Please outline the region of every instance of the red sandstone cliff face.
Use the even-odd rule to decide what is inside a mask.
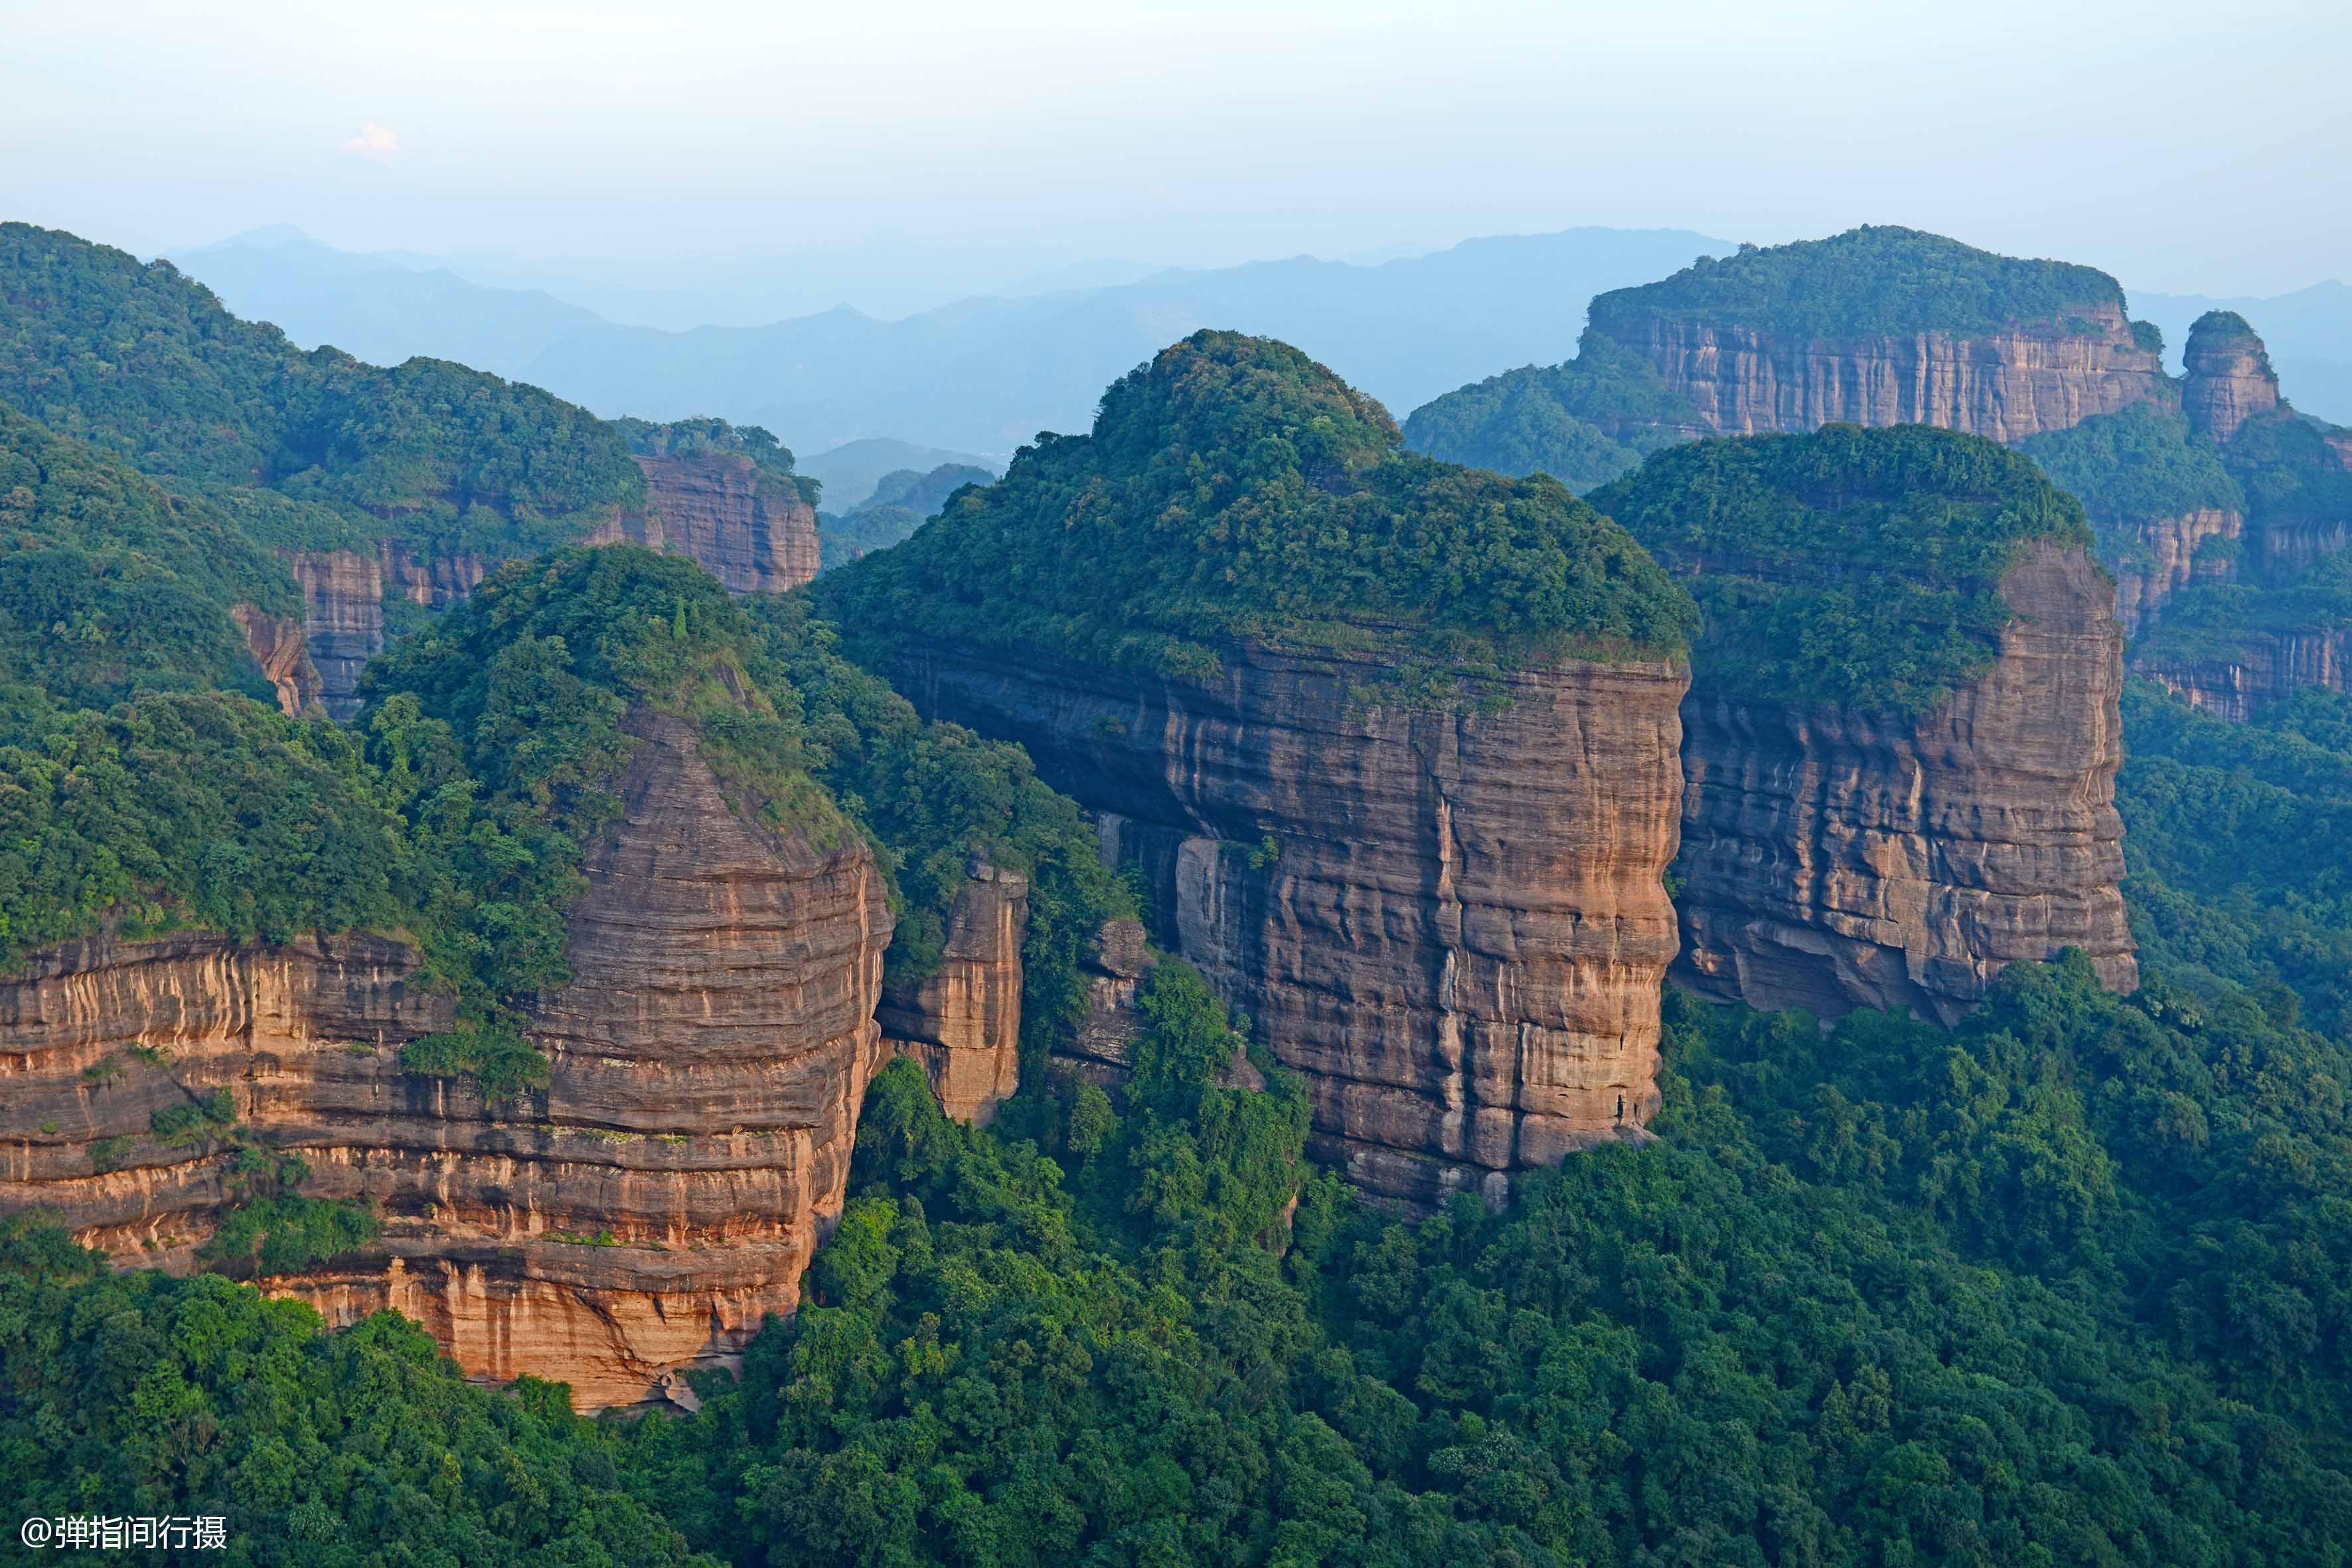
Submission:
[[[977,863],[950,910],[942,961],[937,972],[917,983],[886,985],[877,1016],[886,1049],[921,1062],[947,1116],[982,1126],[1017,1089],[1023,977],[1022,945],[1026,931],[1028,883],[1024,875]]]
[[[695,559],[734,593],[781,593],[814,580],[820,564],[814,510],[793,486],[757,468],[749,457],[726,452],[704,452],[683,457],[637,455],[635,459],[647,483],[650,502],[643,514],[623,513],[591,537],[590,543],[626,542]]]
[[[2070,331],[2057,325],[2029,325],[1985,337],[1957,337],[1942,331],[1846,340],[1780,341],[1752,329],[1654,318],[1615,340],[1655,364],[1668,388],[1692,400],[1713,435],[1811,431],[1828,422],[1850,422],[1873,426],[1920,422],[2011,443],[2157,395],[2165,380],[2159,356],[2137,347],[2120,308],[2085,305],[2083,319],[2095,331]]]
[[[638,456],[635,460],[646,478],[650,503],[643,512],[617,512],[586,539],[590,544],[629,542],[694,559],[736,593],[780,593],[814,580],[819,564],[814,512],[792,486],[757,469],[747,457],[710,451],[681,458]],[[469,595],[486,574],[486,563],[477,555],[421,556],[401,542],[386,541],[372,554],[352,552],[290,552],[287,557],[306,599],[303,634],[317,668],[322,703],[331,716],[346,721],[359,711],[356,686],[361,669],[385,644],[383,605],[386,590],[436,612]]]
[[[250,1133],[311,1163],[310,1194],[372,1199],[384,1218],[377,1247],[264,1285],[310,1300],[338,1324],[388,1304],[424,1322],[471,1373],[503,1380],[526,1373],[569,1383],[589,1408],[658,1397],[677,1369],[728,1361],[769,1311],[790,1311],[811,1250],[840,1210],[857,1104],[880,1051],[873,1014],[891,926],[879,872],[854,831],[828,844],[753,829],[730,808],[689,731],[652,718],[620,784],[625,816],[590,857],[591,889],[572,914],[572,984],[544,1002],[532,1037],[551,1058],[551,1084],[514,1103],[486,1108],[470,1084],[405,1072],[398,1047],[449,1023],[446,1001],[415,985],[415,954],[398,943],[364,936],[237,949],[211,937],[76,943],[36,958],[0,988],[0,1209],[58,1208],[79,1236],[131,1261],[187,1268],[231,1194],[220,1142],[166,1146],[146,1134],[152,1111],[225,1086]]]
[[[2301,630],[2252,634],[2231,654],[2200,658],[2158,655],[2134,660],[2135,672],[2153,679],[2198,709],[2230,722],[2245,722],[2263,708],[2309,685],[2337,691],[2352,689],[2352,630],[2331,626]]]
[[[2223,581],[2232,574],[2227,559],[2200,559],[2199,549],[2211,540],[2239,541],[2244,534],[2243,515],[2233,510],[2203,508],[2183,514],[2140,522],[2132,527],[2139,547],[2134,558],[2116,568],[2117,617],[2127,636],[2136,636],[2155,623],[2170,599],[2194,583]]]
[[[1981,997],[2004,965],[2082,947],[2110,987],[2130,989],[2137,973],[2120,895],[2122,826],[2112,801],[2120,756],[2121,637],[2106,577],[2081,551],[2042,545],[2011,571],[2001,587],[2015,614],[1993,669],[1923,721],[1735,700],[1709,691],[1703,669],[1684,708],[1683,950],[1675,975],[1703,994],[1770,1009],[1802,1005],[1827,1018],[1857,1007],[1904,1007],[1948,1024]]]
[[[2279,384],[2261,339],[2234,316],[2215,312],[2202,317],[2193,325],[2184,349],[2183,407],[2192,429],[2224,446],[2248,420],[2274,411],[2280,405]]]
[[[1223,676],[1204,685],[938,648],[906,660],[899,682],[924,711],[1027,744],[1044,776],[1098,812],[1112,848],[1146,864],[1177,946],[1312,1086],[1317,1150],[1370,1191],[1424,1206],[1465,1188],[1503,1195],[1510,1171],[1554,1163],[1571,1149],[1639,1127],[1654,1108],[1659,981],[1675,943],[1661,875],[1675,848],[1679,795],[1677,705],[1687,678],[1679,665],[1572,663],[1513,677],[1501,710],[1451,713],[1363,706],[1385,672],[1375,661],[1229,649]],[[1113,1072],[1121,1058],[1116,989],[1141,968],[1115,952],[1106,969],[1100,1037],[1078,1051]]]
[[[251,604],[238,604],[231,610],[255,661],[273,688],[278,707],[288,717],[297,717],[320,704],[322,693],[321,674],[311,659],[301,624],[294,618],[267,616]]]

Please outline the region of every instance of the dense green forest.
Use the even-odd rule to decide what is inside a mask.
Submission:
[[[1234,333],[1202,331],[1165,351],[1107,391],[1091,436],[1045,437],[1020,451],[1002,482],[960,494],[945,513],[902,545],[824,576],[816,591],[827,615],[873,642],[915,632],[990,647],[1049,650],[1171,674],[1202,676],[1217,668],[1216,643],[1235,638],[1342,647],[1405,632],[1412,653],[1456,664],[1508,661],[1570,650],[1678,650],[1692,626],[1689,602],[1625,534],[1549,479],[1511,480],[1404,452],[1389,415],[1290,346]]]
[[[685,458],[706,453],[721,453],[747,458],[764,478],[789,486],[799,499],[813,508],[821,500],[823,487],[818,479],[796,472],[794,454],[771,432],[760,426],[737,426],[715,417],[694,418],[658,424],[624,416],[612,422],[633,453],[652,457]]]
[[[1655,368],[1644,358],[1596,333],[1587,332],[1577,359],[1551,367],[1528,366],[1443,395],[1415,411],[1403,425],[1404,445],[1440,460],[1515,475],[1545,472],[1582,494],[1637,467],[1647,454],[1696,435],[1704,426],[1696,406],[1665,388]]]
[[[1923,427],[1699,442],[1659,453],[1595,500],[1408,453],[1385,412],[1283,344],[1201,332],[1111,388],[1091,436],[1044,439],[908,539],[796,595],[737,601],[693,563],[624,546],[515,559],[370,668],[354,724],[282,717],[265,700],[231,612],[294,607],[270,545],[383,526],[535,552],[635,482],[629,453],[740,452],[782,482],[792,458],[765,431],[709,421],[605,426],[538,394],[428,361],[380,372],[235,321],[170,268],[11,225],[0,244],[0,963],[89,931],[401,931],[457,999],[458,1028],[407,1047],[409,1068],[509,1092],[546,1073],[521,1026],[530,998],[565,977],[563,914],[647,714],[690,722],[734,804],[766,830],[872,843],[898,918],[887,974],[930,973],[972,858],[1028,872],[1022,1090],[984,1131],[948,1122],[911,1062],[873,1079],[840,1226],[816,1256],[797,1316],[766,1322],[736,1374],[700,1373],[696,1414],[583,1420],[556,1385],[470,1386],[418,1328],[385,1312],[346,1331],[219,1276],[116,1271],[37,1218],[0,1221],[0,1500],[29,1514],[222,1514],[232,1562],[331,1564],[1439,1565],[2328,1564],[2352,1557],[2352,698],[2310,689],[2231,727],[2137,681],[2126,694],[2128,902],[2147,984],[2109,996],[2078,956],[2016,968],[1956,1031],[1864,1012],[1834,1026],[1667,997],[1656,1137],[1612,1142],[1518,1184],[1507,1212],[1467,1198],[1416,1222],[1377,1209],[1305,1160],[1307,1091],[1179,961],[1141,982],[1131,1078],[1108,1089],[1048,1064],[1084,1005],[1083,955],[1105,919],[1135,912],[1084,818],[1014,748],[933,723],[848,657],[911,629],[1200,675],[1235,637],[1322,646],[1383,637],[1454,662],[1688,646],[1705,675],[1766,694],[1916,710],[1979,670],[2007,615],[1999,577],[2031,541],[2090,542],[2084,510],[2043,474],[2084,482],[2095,518],[2237,486],[2259,516],[2324,517],[2338,473],[2315,426],[2261,420],[2217,459],[2161,407],[2096,421],[2029,456]],[[1971,321],[2078,293],[2083,273],[1873,230],[1725,261],[1736,289],[1808,321],[1821,268],[1920,260]],[[267,1273],[348,1246],[366,1214],[301,1198],[299,1162],[277,1162],[204,1258]],[[2289,585],[2197,589],[2160,634],[2183,640],[2342,614],[2347,556]],[[1654,392],[1595,359],[1583,379],[1516,384],[1530,453]],[[154,1124],[177,1137],[228,1114],[205,1098]]]
[[[965,485],[988,485],[995,478],[988,469],[967,464],[947,463],[927,472],[901,468],[884,475],[867,499],[840,516],[820,514],[819,526],[822,567],[827,570],[900,542],[942,509],[950,498]]]
[[[1990,667],[2011,614],[1999,583],[2021,549],[2038,540],[2087,547],[2094,541],[2081,507],[2023,457],[1980,437],[1915,425],[1875,429],[1832,424],[1811,435],[1709,439],[1665,450],[1591,499],[1686,580],[1705,614],[1706,630],[1694,661],[1704,680],[1743,694],[1920,714]]]
[[[530,553],[574,538],[611,506],[642,503],[645,489],[620,431],[547,393],[444,362],[417,359],[389,370],[367,365],[329,347],[304,353],[270,325],[241,321],[166,261],[142,265],[129,254],[58,231],[0,223],[0,399],[63,434],[117,453],[145,472],[239,509],[246,531],[263,544],[328,548],[391,536],[498,556]]]
[[[2194,436],[2176,400],[2138,401],[2112,415],[2095,416],[2063,430],[2038,433],[2020,444],[2061,488],[2076,496],[2101,533],[2103,552],[2125,548],[2107,531],[2142,521],[2180,516],[2201,509],[2242,510],[2245,497],[2211,441]]]
[[[1591,331],[1631,343],[1644,341],[1654,322],[1670,321],[1745,329],[1793,340],[1913,334],[1924,331],[1979,335],[2032,324],[2095,331],[2082,312],[2124,308],[2124,291],[2111,276],[2086,266],[2002,257],[1936,235],[1895,226],[1864,226],[1830,237],[1769,247],[1743,245],[1729,258],[1703,258],[1666,279],[1598,295],[1590,307]]]

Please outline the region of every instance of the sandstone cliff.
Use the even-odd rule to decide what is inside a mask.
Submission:
[[[1977,434],[2009,444],[2157,395],[2165,381],[2158,354],[2137,347],[2119,306],[2087,307],[2081,329],[2049,323],[1970,336],[1935,331],[1843,339],[1790,339],[1742,325],[1654,319],[1614,340],[1654,364],[1668,390],[1696,405],[1710,433],[1728,435],[1808,431],[1835,421],[1875,426],[1920,423]]]
[[[2244,722],[2263,707],[2307,686],[2339,691],[2352,689],[2352,631],[2340,625],[2321,625],[2301,629],[2246,632],[2227,652],[2192,653],[2160,647],[2133,660],[2134,672],[2156,680],[2194,707],[2231,722]]]
[[[693,559],[736,593],[779,593],[811,581],[817,572],[818,545],[814,510],[789,483],[781,482],[739,454],[707,450],[682,457],[636,455],[634,459],[646,479],[649,500],[645,509],[617,508],[586,540],[592,543],[630,542]],[[473,592],[491,564],[474,552],[429,554],[399,541],[384,541],[373,552],[289,552],[288,559],[305,598],[303,634],[317,668],[323,704],[330,715],[346,721],[358,712],[357,684],[360,670],[385,646],[384,599],[387,592],[436,613]]]
[[[2194,584],[2221,582],[2231,575],[2231,559],[2213,554],[2207,548],[2210,541],[2237,542],[2244,535],[2244,519],[2237,510],[2207,507],[2131,524],[2126,531],[2133,544],[2115,567],[2117,596],[2116,616],[2127,636],[2136,636],[2154,623],[2173,597]]]
[[[886,1049],[920,1061],[945,1111],[950,1118],[985,1126],[997,1106],[1017,1089],[1023,975],[1022,945],[1027,924],[1028,879],[1018,874],[977,862],[948,916],[944,955],[937,971],[919,981],[887,984],[877,1016]]]
[[[812,581],[818,571],[819,549],[814,510],[791,484],[758,468],[750,457],[721,451],[703,451],[683,456],[635,454],[635,461],[646,479],[649,500],[643,512],[625,510],[590,538],[592,543],[627,542],[696,560],[734,593],[779,593]]]
[[[399,1047],[449,1023],[446,1001],[415,985],[415,957],[399,943],[360,936],[242,949],[198,935],[142,943],[84,942],[37,956],[0,987],[0,1208],[55,1207],[83,1238],[142,1261],[184,1267],[235,1194],[226,1136],[173,1144],[146,1134],[154,1110],[225,1087],[246,1134],[310,1163],[308,1194],[371,1200],[383,1215],[376,1245],[264,1285],[313,1301],[336,1323],[389,1304],[425,1323],[471,1373],[502,1380],[525,1373],[571,1383],[584,1407],[658,1397],[678,1369],[726,1361],[770,1312],[792,1310],[808,1256],[841,1205],[856,1105],[880,1051],[873,1014],[891,926],[878,869],[854,832],[827,846],[746,826],[683,724],[649,716],[619,786],[624,816],[589,856],[590,890],[572,912],[572,984],[542,1003],[532,1036],[551,1059],[548,1087],[491,1108],[468,1083],[404,1070]]]
[[[1904,1007],[1949,1024],[1981,996],[2004,965],[2082,947],[2110,986],[2129,990],[2137,973],[2119,890],[2122,826],[2112,801],[2120,756],[2121,637],[2110,583],[2082,550],[2037,545],[2000,583],[2015,618],[2001,637],[1995,667],[1922,720],[1731,698],[1714,689],[1703,662],[1684,710],[1683,951],[1675,973],[1704,995],[1770,1008],[1803,1005],[1826,1018],[1857,1007]]]
[[[232,614],[261,673],[271,684],[279,710],[289,717],[298,716],[320,705],[323,691],[321,676],[307,646],[302,624],[291,616],[268,616],[250,604],[241,603],[232,606]]]
[[[1108,847],[1149,869],[1162,926],[1279,1057],[1310,1080],[1317,1149],[1370,1192],[1425,1206],[1457,1190],[1507,1193],[1509,1173],[1642,1124],[1654,1108],[1659,980],[1674,949],[1673,916],[1660,880],[1676,837],[1679,667],[1666,662],[1570,663],[1508,677],[1500,706],[1461,713],[1372,705],[1387,670],[1376,661],[1233,647],[1217,679],[1197,683],[931,645],[910,649],[898,675],[919,709],[1027,745],[1044,776],[1100,814]],[[1082,1032],[1077,1053],[1114,1070],[1123,1057],[1117,990],[1141,972],[1140,956],[1115,940],[1106,947],[1097,1028]]]
[[[2242,318],[2230,312],[2207,312],[2193,324],[2184,348],[2183,408],[2194,430],[2225,446],[2249,420],[2273,412],[2280,405],[2279,384],[2263,342]]]

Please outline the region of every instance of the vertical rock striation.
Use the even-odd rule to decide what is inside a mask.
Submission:
[[[919,709],[1027,745],[1045,777],[1101,815],[1107,847],[1146,866],[1174,947],[1254,1021],[1257,1034],[1311,1085],[1317,1148],[1367,1190],[1423,1207],[1457,1190],[1507,1191],[1508,1174],[1641,1124],[1656,1105],[1657,985],[1675,946],[1673,914],[1661,883],[1677,826],[1680,666],[1660,660],[1565,664],[1508,676],[1499,706],[1459,712],[1364,705],[1390,673],[1376,661],[1233,647],[1219,679],[1197,683],[933,645],[912,649],[896,674]],[[1117,1068],[1118,997],[1105,996],[1102,1038],[1080,1053]],[[1107,948],[1105,991],[1132,985],[1141,964]]]
[[[682,456],[635,454],[635,460],[647,483],[648,503],[644,511],[623,510],[589,540],[593,543],[626,542],[692,558],[735,593],[782,593],[814,579],[819,566],[819,549],[814,511],[793,485],[759,468],[751,458],[737,453],[706,450]]]
[[[2118,620],[2128,637],[2151,626],[2172,598],[2194,584],[2223,582],[2231,573],[2231,558],[2210,553],[2210,542],[2235,542],[2244,534],[2243,514],[2233,509],[2202,507],[2179,514],[2137,522],[2127,530],[2133,546],[2115,566]]]
[[[891,927],[879,871],[854,832],[829,845],[751,826],[731,805],[686,725],[647,714],[633,721],[640,742],[618,785],[624,815],[589,856],[590,889],[572,912],[572,983],[542,1003],[532,1037],[551,1058],[551,1082],[517,1102],[487,1108],[469,1082],[407,1072],[398,1047],[450,1022],[446,999],[415,985],[416,956],[400,944],[364,936],[241,948],[207,937],[74,943],[37,957],[0,986],[0,1208],[58,1208],[81,1237],[141,1260],[185,1267],[236,1192],[227,1134],[176,1144],[146,1134],[154,1110],[225,1087],[242,1133],[310,1162],[310,1195],[369,1200],[384,1217],[371,1248],[264,1281],[343,1322],[389,1305],[425,1323],[470,1373],[502,1380],[527,1373],[570,1383],[585,1407],[657,1398],[678,1369],[728,1361],[768,1312],[791,1310],[808,1257],[842,1203],[857,1103],[880,1050],[873,1015]]]
[[[2194,322],[2184,348],[2183,408],[2193,429],[2224,447],[2249,420],[2274,412],[2280,405],[2279,384],[2262,341],[2243,319],[2232,312],[2210,311]]]
[[[2121,645],[2111,585],[2084,551],[2041,545],[2004,577],[2001,592],[2015,613],[1991,670],[1921,719],[1730,697],[1714,687],[1703,666],[1684,708],[1683,948],[1675,974],[1705,995],[1769,1008],[1802,1006],[1829,1018],[1857,1007],[1902,1008],[1949,1024],[1980,998],[2006,963],[2047,959],[2066,946],[2084,949],[2109,986],[2130,990],[2137,973],[2120,895],[2122,825],[2112,800],[2121,753]]]
[[[1017,1087],[1023,975],[1022,945],[1026,930],[1028,881],[1022,874],[975,862],[949,914],[941,961],[935,971],[919,980],[887,983],[877,1016],[886,1049],[920,1061],[947,1115],[956,1120],[984,1126]]]

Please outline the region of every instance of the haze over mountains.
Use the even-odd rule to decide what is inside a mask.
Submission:
[[[1729,244],[1690,231],[1574,228],[1558,234],[1473,239],[1435,254],[1361,265],[1302,257],[1217,269],[1161,271],[1138,281],[1065,288],[1036,295],[975,297],[890,321],[844,307],[755,328],[707,326],[678,333],[616,324],[543,289],[493,289],[404,258],[351,255],[280,230],[173,258],[242,316],[272,321],[304,346],[330,342],[372,362],[394,363],[415,353],[447,358],[544,386],[608,416],[711,413],[767,426],[803,454],[878,435],[944,448],[1002,456],[1043,429],[1076,430],[1087,424],[1102,387],[1176,338],[1208,323],[1297,342],[1400,414],[1470,379],[1570,351],[1591,295],[1665,274]]]

